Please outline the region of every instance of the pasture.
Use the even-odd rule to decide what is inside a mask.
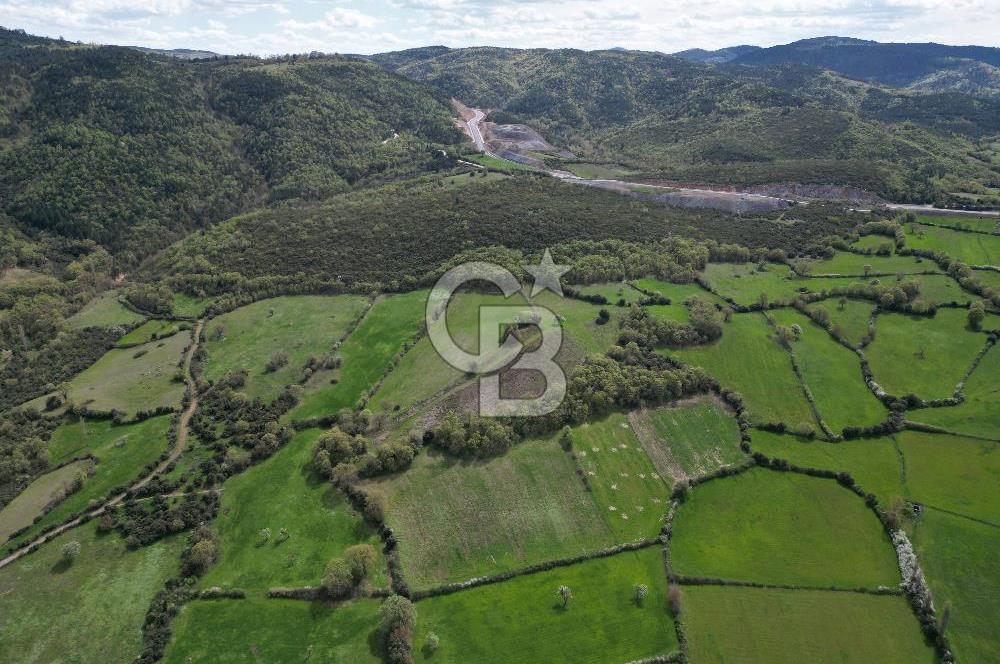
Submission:
[[[648,305],[646,309],[652,317],[681,322],[688,322],[689,316],[687,308],[684,303],[691,298],[695,297],[713,303],[725,303],[719,298],[696,283],[686,284],[677,284],[650,278],[635,280],[636,286],[648,292],[659,293],[672,301],[670,305]]]
[[[1000,349],[994,347],[988,351],[964,385],[963,393],[965,400],[957,406],[911,410],[906,414],[909,420],[939,427],[956,433],[989,438],[1000,440],[1000,410],[997,406],[1000,401]]]
[[[329,482],[317,477],[309,468],[313,444],[322,430],[310,429],[301,432],[270,458],[226,482],[215,527],[219,535],[219,562],[203,577],[202,586],[235,587],[262,592],[272,587],[319,585],[326,563],[352,544],[369,543],[377,550],[382,549],[377,534],[353,509],[342,493]],[[371,581],[375,585],[385,585],[384,563],[381,557]],[[261,544],[258,532],[267,527],[273,533],[269,542]],[[279,531],[287,528],[288,538],[282,541]]]
[[[421,662],[496,664],[514,661],[525,664],[601,664],[630,661],[671,653],[679,647],[667,604],[665,571],[660,546],[620,554],[417,602],[417,628],[414,643],[414,661]],[[572,598],[565,608],[556,590],[563,584],[572,589]],[[635,586],[645,583],[650,592],[642,604],[635,602]],[[440,648],[432,653],[426,646],[428,633],[432,632],[440,638]]]
[[[802,288],[806,287],[806,280],[796,276],[788,266],[783,264],[765,263],[762,271],[757,264],[751,263],[740,264],[732,263],[709,263],[702,274],[716,292],[742,305],[750,305],[758,301],[761,295],[765,295],[769,302],[786,301],[794,299]]]
[[[920,317],[894,313],[880,314],[876,321],[876,338],[865,351],[876,382],[889,393],[899,396],[913,393],[924,399],[935,399],[951,397],[956,385],[966,372],[975,357],[984,347],[986,335],[968,330],[966,319],[967,311],[959,309],[939,309],[933,317]]]
[[[72,379],[68,388],[68,399],[75,403],[96,411],[117,410],[132,418],[137,412],[162,407],[177,407],[181,402],[185,389],[183,381],[178,379],[180,372],[180,364],[184,350],[191,342],[190,335],[181,333],[163,340],[128,349],[112,349],[93,365]]]
[[[145,317],[126,308],[118,301],[118,291],[112,290],[98,295],[72,316],[67,319],[67,325],[75,329],[81,329],[89,327],[105,327],[134,325],[143,321]]]
[[[285,417],[299,420],[332,415],[342,408],[355,406],[360,397],[381,378],[393,359],[419,332],[422,326],[427,293],[423,290],[405,294],[381,297],[374,303],[358,326],[343,343],[339,352],[343,363],[333,383],[326,375],[307,384],[307,393],[301,404]]]
[[[743,397],[752,420],[757,423],[782,421],[791,427],[816,427],[814,416],[793,370],[790,358],[773,337],[773,330],[760,313],[734,314],[731,321],[724,325],[722,338],[712,344],[661,352],[674,357],[687,364],[702,367],[725,387],[739,392]]]
[[[948,634],[957,661],[978,662],[995,661],[997,650],[996,616],[1000,614],[1000,594],[996,590],[1000,585],[1000,561],[997,556],[1000,545],[1000,528],[932,510],[925,510],[913,527],[912,539],[934,597],[936,607],[943,607],[949,603],[952,608]]]
[[[918,224],[906,224],[905,243],[910,248],[943,252],[950,257],[970,265],[1000,265],[1000,236],[963,232],[937,226]]]
[[[986,217],[978,217],[970,215],[956,215],[952,216],[942,215],[928,215],[918,214],[917,219],[920,225],[925,225],[951,227],[958,229],[964,229],[990,233],[998,231],[998,218],[994,216]]]
[[[450,365],[441,358],[428,337],[424,335],[417,342],[400,360],[398,364],[385,379],[370,401],[370,408],[376,412],[380,410],[404,412],[412,406],[435,395],[464,380],[464,374]],[[486,294],[471,292],[461,292],[450,301],[446,315],[448,329],[457,345],[469,352],[477,352],[479,344],[479,311],[482,306],[504,306],[523,305],[524,299],[517,294],[506,300],[501,294]],[[424,311],[421,307],[419,314],[422,326]],[[419,306],[425,306],[425,292]]]
[[[417,589],[515,569],[541,562],[606,548],[616,543],[591,494],[585,490],[572,461],[553,438],[522,442],[501,457],[483,461],[457,460],[425,449],[406,473],[365,483],[368,490],[387,497],[387,521],[400,539],[399,551],[409,583]]]
[[[941,434],[932,434],[916,431],[903,431],[896,435],[906,466],[906,484],[911,498],[935,507],[1000,524],[1000,447],[997,443]]]
[[[149,320],[117,341],[116,346],[120,348],[127,348],[162,339],[178,333],[183,330],[191,329],[190,324],[164,320]]]
[[[0,544],[6,542],[12,533],[31,525],[36,517],[42,514],[45,507],[62,495],[80,473],[85,473],[89,463],[82,461],[71,463],[39,476],[11,501],[0,510]]]
[[[333,605],[295,600],[255,598],[240,600],[203,600],[186,603],[172,624],[173,638],[162,661],[169,664],[248,662],[330,662],[358,664],[378,664],[382,662],[382,640],[377,634],[379,601],[363,599]]]
[[[809,266],[813,275],[825,275],[832,274],[846,276],[888,275],[921,273],[926,272],[941,272],[940,268],[933,261],[917,257],[897,255],[887,256],[863,255],[846,252],[836,252],[833,258],[810,261]]]
[[[813,664],[931,664],[937,661],[933,648],[925,642],[920,626],[905,598],[810,590],[792,590],[707,586],[685,586],[683,590],[683,622],[693,662],[704,664],[736,662],[767,662],[771,664],[797,664],[804,661]]]
[[[75,513],[86,509],[91,500],[101,500],[114,488],[127,486],[140,477],[146,466],[157,461],[162,453],[167,450],[167,434],[173,418],[169,415],[162,415],[139,423],[116,426],[111,420],[91,421],[82,420],[61,425],[53,434],[50,444],[50,455],[55,464],[89,453],[97,457],[98,462],[87,465],[91,472],[79,490],[63,499],[26,534],[19,537],[19,542],[46,525],[61,523]]]
[[[672,485],[679,481],[708,474],[723,466],[736,464],[746,458],[739,448],[740,437],[735,418],[720,404],[708,398],[669,407],[632,411],[628,419],[640,442],[660,475]]]
[[[894,586],[900,579],[892,546],[879,521],[860,498],[833,480],[762,469],[752,469],[737,476],[714,480],[694,488],[686,503],[679,508],[674,521],[670,552],[673,570],[679,574],[768,583],[844,588]]]
[[[203,369],[204,378],[214,381],[231,372],[245,369],[249,375],[243,391],[251,398],[259,397],[267,401],[274,399],[285,386],[301,382],[305,365],[311,357],[319,358],[334,354],[334,347],[362,312],[367,300],[360,296],[343,295],[339,296],[288,296],[259,301],[213,319],[206,326],[204,347],[208,354]],[[269,368],[272,357],[279,352],[286,353],[287,361],[282,366]]]
[[[851,344],[860,345],[863,339],[867,337],[869,321],[875,305],[869,301],[848,299],[841,305],[839,299],[822,301],[809,305],[809,310],[824,309],[830,314],[833,330],[837,332]]]
[[[670,487],[651,462],[631,425],[628,415],[617,412],[598,420],[572,428],[570,439],[580,467],[586,475],[595,502],[606,523],[618,542],[654,537],[659,533],[669,503]]]
[[[134,551],[127,550],[121,537],[114,533],[98,535],[95,521],[60,536],[42,546],[38,551],[0,570],[0,661],[28,664],[47,664],[53,662],[130,662],[141,652],[143,620],[152,598],[179,569],[183,537],[168,538]],[[80,554],[70,565],[62,561],[61,550],[65,543],[76,540],[81,544]]]
[[[769,312],[776,325],[797,326],[802,330],[789,345],[791,351],[796,357],[803,380],[809,387],[822,418],[835,434],[839,434],[844,428],[850,426],[867,427],[885,420],[889,412],[868,388],[864,381],[858,356],[834,340],[828,332],[794,309],[783,309]]]
[[[783,435],[761,430],[752,430],[752,449],[774,459],[783,459],[796,466],[850,473],[864,490],[875,494],[882,505],[889,506],[894,498],[905,496],[901,478],[902,470],[900,458],[892,439],[887,437],[844,441],[836,444],[820,440],[808,440],[790,435]]]

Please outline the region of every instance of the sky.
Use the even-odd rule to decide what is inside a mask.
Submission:
[[[772,45],[809,37],[839,35],[890,42],[919,41],[1000,46],[1000,0],[719,0],[711,3],[698,0],[61,0],[0,0],[0,26],[23,29],[30,33],[76,41],[167,48],[192,48],[229,54],[246,53],[265,55],[319,51],[330,53],[370,53],[437,44],[455,47],[479,45],[596,49],[616,47],[671,52],[696,47],[713,49],[738,44]]]

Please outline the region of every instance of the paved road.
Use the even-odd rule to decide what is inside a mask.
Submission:
[[[883,206],[892,209],[907,211],[922,212],[930,214],[949,215],[994,216],[1000,216],[1000,212],[996,211],[972,211],[966,210],[937,208],[931,205],[900,204],[888,203]]]
[[[157,465],[155,469],[130,487],[129,491],[141,488],[147,484],[157,475],[164,471],[169,464],[177,460],[185,448],[189,430],[189,424],[198,404],[196,388],[190,372],[191,361],[198,348],[203,321],[198,319],[192,333],[192,342],[184,359],[184,371],[185,381],[192,398],[179,420],[177,440],[167,458]],[[32,547],[40,545],[83,523],[86,517],[91,518],[100,516],[123,501],[128,492],[118,495],[100,506],[24,544],[12,553],[0,560],[0,569],[25,555]]]
[[[487,148],[479,126],[479,123],[485,118],[485,113],[478,109],[469,109],[474,111],[474,117],[466,122],[467,127],[477,150],[487,154],[491,154]]]

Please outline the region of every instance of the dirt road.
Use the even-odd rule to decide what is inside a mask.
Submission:
[[[177,460],[185,448],[189,431],[189,423],[197,408],[198,402],[196,388],[190,369],[193,356],[198,348],[203,321],[198,319],[192,333],[192,343],[185,355],[183,367],[185,381],[192,398],[178,422],[177,439],[167,458],[157,465],[155,469],[132,485],[129,491],[138,489],[146,485],[157,475],[163,472],[167,466]],[[0,560],[0,569],[25,555],[33,547],[43,544],[88,520],[100,516],[123,501],[128,492],[119,495],[83,515],[61,525],[49,532],[26,543],[10,554]]]

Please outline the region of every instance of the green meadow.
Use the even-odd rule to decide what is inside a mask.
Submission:
[[[783,309],[769,312],[776,324],[788,326],[798,325],[801,331],[789,346],[797,359],[803,380],[809,387],[821,416],[834,433],[840,433],[845,427],[852,426],[864,427],[873,425],[886,419],[888,411],[868,388],[864,381],[858,356],[834,340],[828,332],[794,309]]]
[[[818,275],[832,274],[857,276],[872,275],[891,275],[941,271],[933,261],[911,256],[894,255],[890,256],[862,255],[846,252],[837,252],[832,258],[814,261],[810,261],[811,274]]]
[[[867,492],[874,493],[882,505],[891,505],[893,498],[906,496],[902,483],[902,469],[900,456],[892,439],[888,437],[852,440],[833,443],[821,440],[808,440],[790,435],[783,435],[761,430],[752,430],[752,449],[774,459],[783,459],[796,466],[850,473],[858,484]]]
[[[134,551],[127,550],[121,537],[114,533],[98,535],[95,521],[60,536],[42,546],[38,551],[0,570],[0,661],[30,664],[48,664],[52,662],[131,662],[139,655],[142,645],[142,626],[146,612],[153,598],[167,579],[178,573],[183,542],[181,538],[169,538]],[[62,561],[61,548],[72,540],[81,544],[79,555],[70,565]]]
[[[546,561],[606,548],[616,543],[616,539],[602,517],[592,495],[586,491],[568,454],[561,449],[554,438],[523,442],[501,457],[484,461],[457,460],[425,449],[404,474],[367,482],[367,489],[387,497],[387,521],[400,539],[399,552],[411,587],[422,588],[507,571]]]
[[[756,423],[782,421],[793,427],[804,425],[815,428],[814,416],[793,370],[790,358],[773,337],[773,330],[760,313],[734,314],[731,321],[724,325],[723,337],[712,344],[663,352],[688,364],[703,367],[708,373],[717,378],[724,387],[738,391],[744,398],[751,417]]]
[[[200,600],[186,603],[171,625],[173,637],[163,660],[167,664],[251,662],[329,662],[357,664],[377,664],[384,662],[382,640],[377,633],[379,604],[376,600],[364,599],[338,604],[279,599],[245,599],[241,600]]]
[[[995,347],[988,351],[965,384],[963,391],[964,401],[957,406],[912,410],[907,413],[908,419],[958,433],[1000,440],[1000,370],[1000,351]]]
[[[183,330],[191,330],[191,324],[165,320],[149,320],[117,341],[116,345],[121,348],[129,348],[168,337],[178,333]]]
[[[753,469],[737,476],[710,481],[694,488],[686,503],[679,508],[674,521],[670,552],[673,570],[679,574],[768,583],[844,588],[894,586],[900,581],[892,546],[879,521],[860,498],[833,480],[815,478],[795,473]]]
[[[669,501],[670,487],[651,462],[630,423],[630,418],[625,413],[614,413],[599,420],[574,427],[570,437],[580,468],[586,475],[594,499],[601,514],[617,541],[623,542],[656,536],[660,531]]]
[[[831,300],[820,301],[809,305],[809,310],[824,309],[829,313],[833,329],[849,342],[857,346],[861,344],[863,339],[867,337],[869,330],[869,322],[875,305],[869,301],[848,299],[842,305],[837,298]]]
[[[678,642],[667,604],[665,571],[660,546],[619,554],[417,602],[417,627],[414,643],[415,662],[498,664],[514,661],[525,664],[600,664],[632,661],[677,651]],[[648,586],[648,597],[640,604],[635,601],[635,588],[639,583]],[[572,598],[565,608],[557,590],[563,584],[572,590]],[[427,635],[432,632],[438,636],[440,645],[436,653],[427,648]]]
[[[955,215],[951,216],[943,215],[929,215],[917,214],[917,221],[922,225],[953,227],[959,229],[966,229],[989,233],[997,232],[998,228],[998,218],[994,216],[984,217],[978,217],[971,215]]]
[[[127,486],[140,478],[146,466],[157,461],[167,449],[167,434],[173,418],[169,415],[162,415],[136,424],[116,425],[110,420],[91,421],[83,420],[61,425],[53,434],[50,444],[50,455],[54,463],[64,462],[87,453],[94,455],[99,461],[77,467],[90,469],[81,489],[62,500],[25,534],[19,537],[17,541],[23,541],[45,526],[62,523],[72,515],[87,508],[91,501],[100,501],[113,489]]]
[[[918,224],[908,224],[906,230],[906,245],[912,248],[943,252],[950,257],[970,265],[1000,265],[1000,237],[978,233],[970,233],[941,227]]]
[[[924,399],[937,399],[951,397],[956,385],[966,372],[975,357],[984,347],[986,335],[969,330],[966,323],[967,311],[959,309],[939,309],[933,317],[922,317],[893,313],[882,313],[877,318],[875,339],[865,351],[876,382],[889,393],[900,396],[912,393]]]
[[[307,384],[307,393],[302,403],[286,417],[299,420],[332,415],[342,408],[355,406],[360,397],[381,378],[393,359],[421,330],[427,294],[424,290],[406,294],[382,297],[376,301],[357,327],[347,338],[339,350],[342,364],[334,382],[324,376],[324,380]]]
[[[1000,528],[932,510],[925,510],[913,527],[912,539],[939,611],[950,604],[951,616],[947,633],[957,661],[980,662],[996,661],[997,649],[996,616],[1000,614],[1000,594],[996,590],[1000,585],[1000,560],[996,557],[1000,546]]]
[[[0,543],[5,543],[12,533],[31,525],[36,517],[42,514],[44,508],[59,496],[62,495],[80,473],[85,473],[90,466],[89,462],[79,461],[71,463],[39,476],[33,481],[0,511]]]
[[[334,354],[334,347],[362,312],[366,302],[365,298],[352,295],[336,296],[288,296],[259,301],[213,319],[206,326],[204,348],[209,356],[204,363],[203,376],[209,380],[216,380],[228,373],[244,369],[250,374],[243,390],[249,397],[261,397],[267,402],[276,397],[286,385],[302,382],[304,368],[310,357],[320,358]],[[287,354],[288,362],[274,371],[267,367],[273,355],[279,351]]]
[[[648,410],[633,411],[628,418],[630,423],[657,470],[671,485],[679,481],[708,474],[723,466],[739,463],[746,457],[739,449],[740,437],[735,418],[719,403],[709,398],[674,406]]]
[[[113,290],[98,295],[67,320],[67,324],[74,329],[81,329],[89,327],[109,327],[117,325],[125,326],[137,324],[143,321],[145,317],[126,308],[118,301],[118,292]]]
[[[937,660],[934,650],[925,640],[906,598],[896,596],[883,596],[810,590],[792,590],[707,586],[683,587],[683,622],[693,662],[725,664],[731,662],[767,662],[773,664],[797,664],[804,662],[819,664],[931,664]]]
[[[225,483],[219,514],[213,524],[219,535],[219,561],[203,578],[202,587],[221,586],[264,592],[268,588],[319,585],[327,562],[342,553],[347,547],[357,543],[369,543],[378,551],[381,547],[377,533],[356,513],[343,495],[331,483],[316,476],[309,468],[313,444],[322,430],[310,429],[298,433],[290,442],[268,459]],[[374,585],[385,585],[384,564],[380,562],[371,580]],[[270,541],[262,545],[258,534],[265,527],[273,532]],[[287,529],[288,537],[284,542],[278,534],[282,528]]]
[[[765,263],[763,271],[754,263],[737,264],[733,263],[711,263],[706,266],[703,275],[716,292],[742,305],[754,304],[763,293],[770,302],[793,300],[801,289],[806,287],[806,280],[797,277],[787,265],[781,264]]]
[[[178,407],[185,391],[183,380],[177,380],[184,350],[191,342],[190,335],[181,333],[162,340],[127,349],[112,349],[93,365],[78,375],[69,383],[68,398],[78,405],[86,405],[90,410],[103,411],[119,410],[131,418],[139,411],[150,410],[160,407]]]

